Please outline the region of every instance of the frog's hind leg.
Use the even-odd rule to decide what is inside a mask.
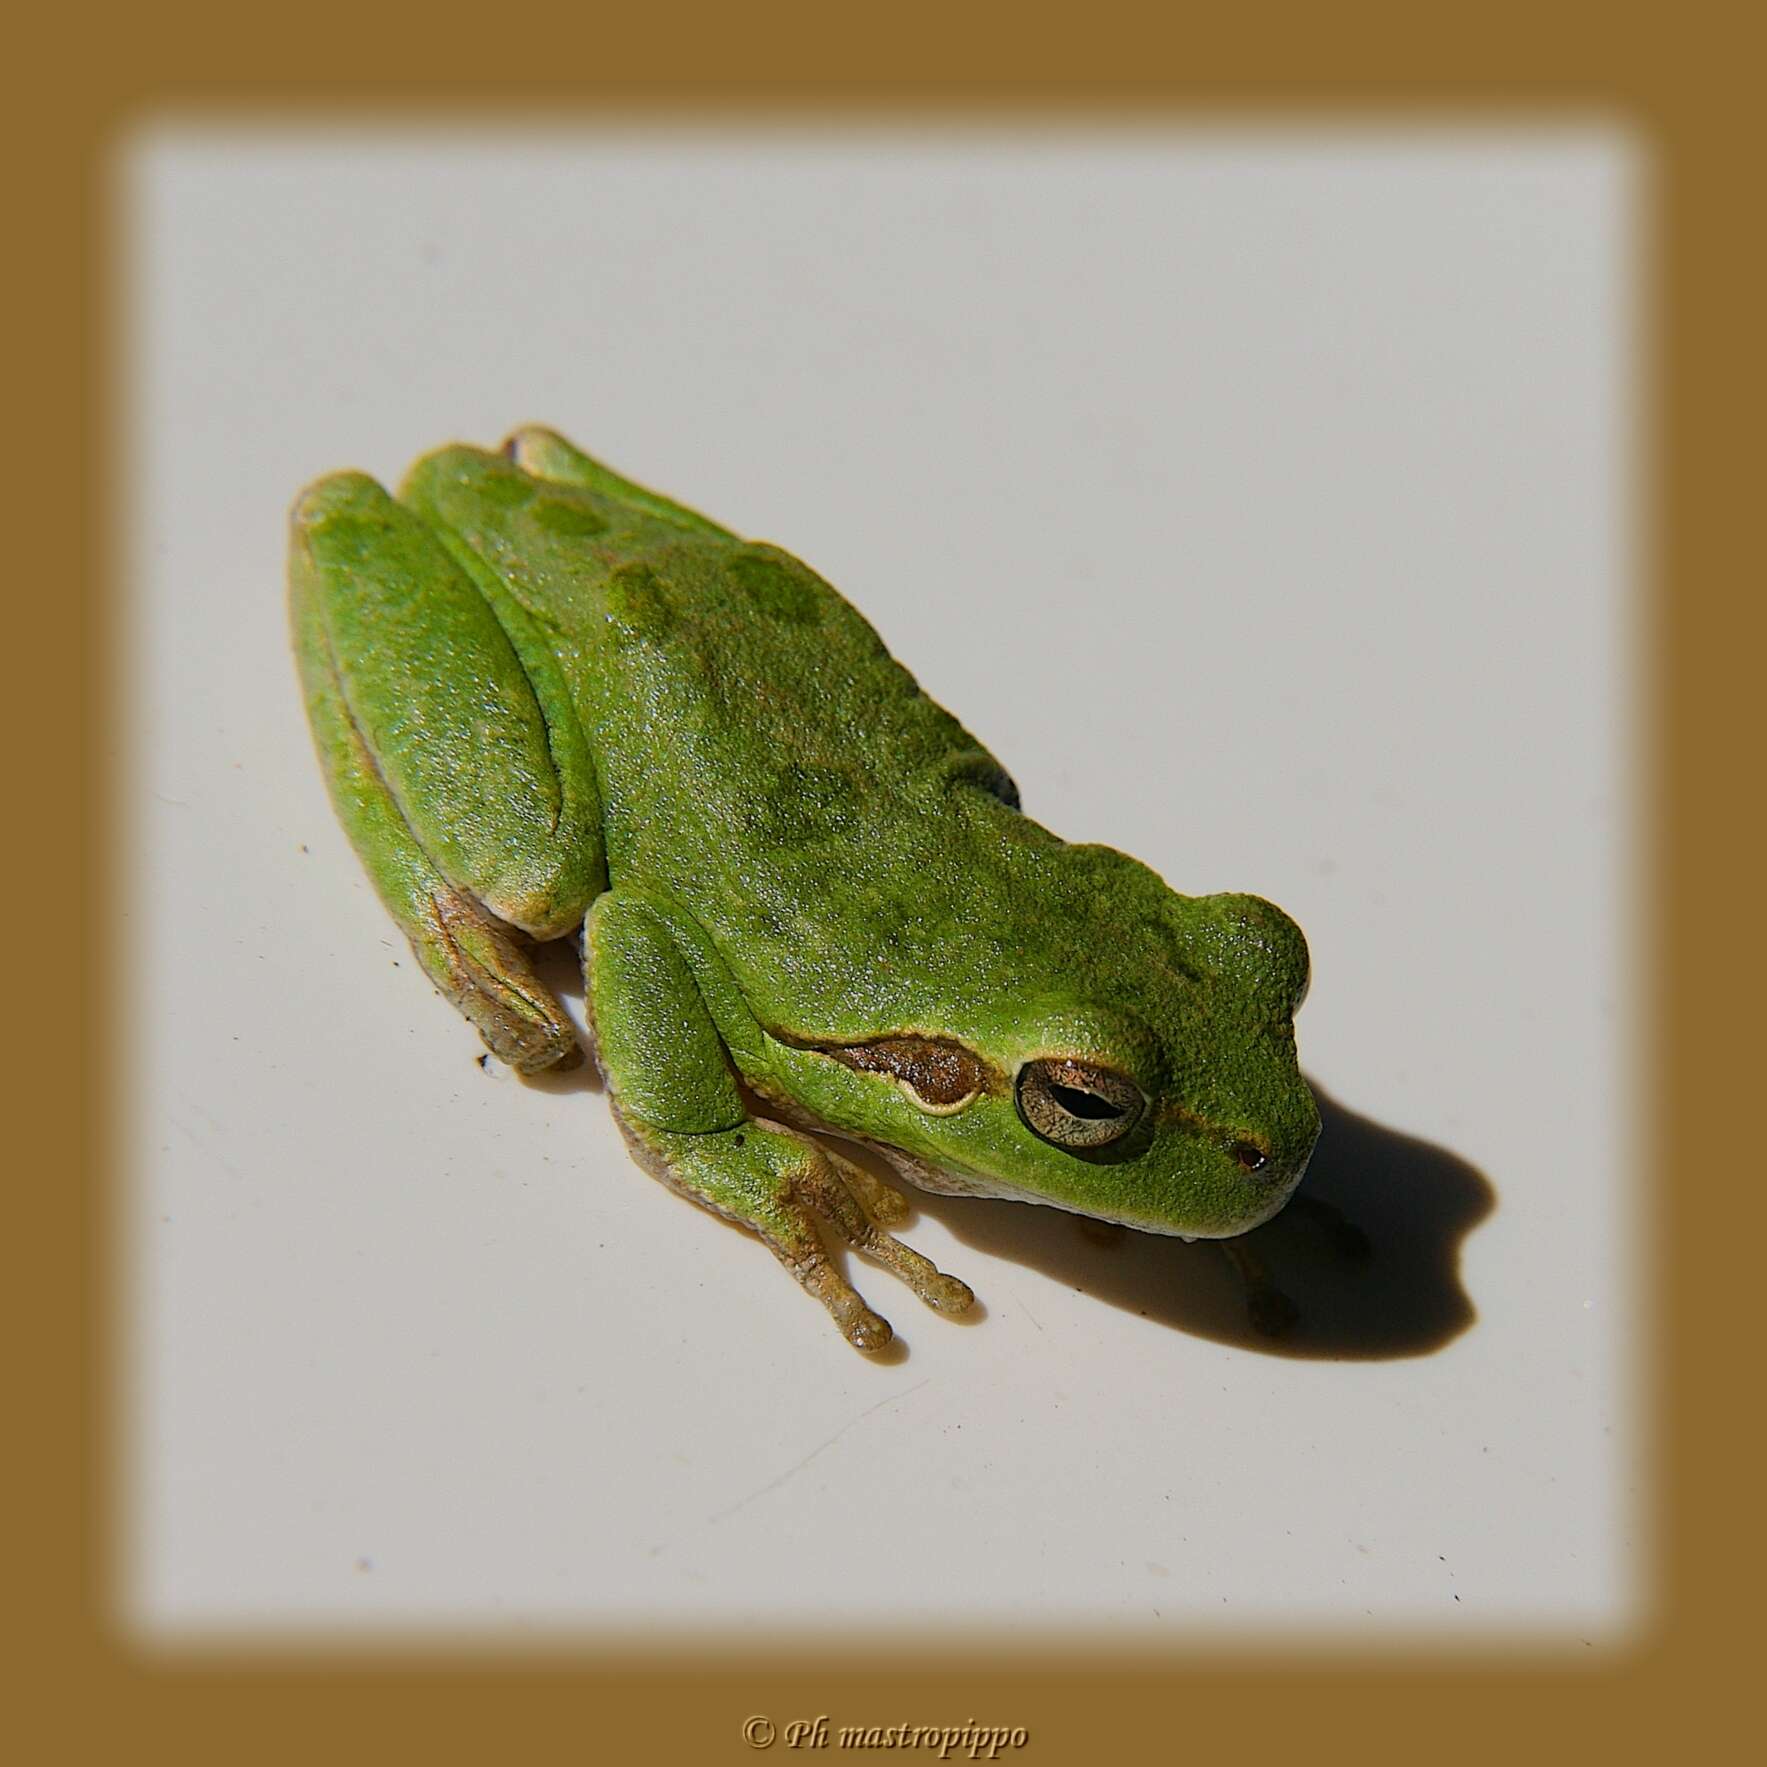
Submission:
[[[551,675],[530,631],[512,635],[429,529],[362,474],[339,474],[308,489],[293,511],[289,579],[291,617],[309,715],[334,805],[375,887],[434,984],[476,1025],[491,1051],[523,1072],[577,1060],[575,1032],[557,999],[535,974],[522,945],[574,930],[604,882],[598,798],[585,742],[560,680]]]

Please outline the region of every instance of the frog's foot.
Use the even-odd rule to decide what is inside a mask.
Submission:
[[[906,1220],[912,1212],[912,1206],[906,1196],[857,1163],[830,1152],[827,1157],[837,1166],[847,1189],[856,1197],[866,1215],[880,1226],[895,1226]]]
[[[959,1315],[973,1305],[974,1292],[958,1278],[941,1273],[929,1260],[890,1234],[878,1223],[876,1201],[888,1198],[885,1218],[899,1221],[907,1210],[904,1198],[843,1157],[809,1142],[814,1159],[793,1181],[798,1196],[854,1249],[893,1272],[935,1311]]]
[[[1271,1281],[1261,1259],[1240,1239],[1224,1239],[1215,1241],[1234,1268],[1243,1285],[1248,1318],[1253,1329],[1264,1336],[1279,1336],[1291,1329],[1301,1316],[1292,1299]]]
[[[536,974],[512,934],[471,900],[436,880],[425,905],[418,905],[409,932],[415,954],[443,994],[475,1025],[489,1050],[522,1074],[576,1066],[583,1057],[575,1032],[559,1001]]]
[[[876,1225],[859,1198],[881,1192],[901,1200],[852,1164],[801,1135],[771,1122],[750,1121],[735,1129],[696,1134],[662,1132],[617,1111],[621,1125],[641,1164],[691,1199],[757,1234],[799,1283],[824,1305],[847,1340],[862,1351],[885,1349],[894,1336],[889,1322],[871,1309],[830,1260],[817,1224],[822,1222],[859,1253],[893,1271],[930,1307],[945,1314],[963,1313],[973,1302],[973,1291]]]

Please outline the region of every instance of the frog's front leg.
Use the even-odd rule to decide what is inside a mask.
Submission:
[[[433,982],[478,1028],[491,1051],[523,1072],[569,1063],[579,1052],[570,1020],[528,963],[519,936],[554,937],[578,927],[604,878],[599,801],[587,745],[554,662],[523,610],[467,575],[432,529],[364,475],[347,473],[321,480],[300,497],[293,511],[289,578],[291,615],[309,714],[333,801],[377,891]]]
[[[974,1302],[971,1290],[877,1226],[861,1199],[876,1203],[881,1188],[845,1160],[791,1129],[749,1116],[710,1011],[664,917],[644,897],[617,889],[598,898],[588,920],[584,959],[599,1051],[617,1119],[641,1164],[695,1202],[755,1232],[802,1285],[824,1304],[848,1340],[861,1350],[881,1350],[893,1337],[889,1323],[870,1309],[829,1260],[818,1230],[819,1219],[859,1252],[894,1271],[933,1309],[961,1313]]]

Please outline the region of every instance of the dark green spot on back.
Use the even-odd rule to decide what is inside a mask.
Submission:
[[[618,566],[610,575],[607,594],[609,614],[634,638],[660,639],[672,629],[675,617],[662,584],[651,567],[640,562]]]
[[[758,844],[773,847],[790,847],[833,839],[842,833],[859,797],[854,779],[836,768],[792,762],[776,769],[745,806],[744,829]]]
[[[775,618],[794,625],[811,624],[818,616],[819,592],[817,584],[801,566],[795,568],[766,553],[744,552],[732,557],[726,567],[731,581],[748,595],[755,606]]]

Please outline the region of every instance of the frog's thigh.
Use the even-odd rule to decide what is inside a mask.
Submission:
[[[339,474],[311,486],[294,508],[290,580],[329,656],[329,672],[392,803],[432,865],[458,891],[476,898],[491,914],[537,938],[554,938],[576,928],[605,881],[598,792],[589,751],[560,675],[527,615],[512,603],[496,609],[429,526],[362,474]]]
[[[381,897],[434,983],[478,1028],[493,1053],[526,1072],[573,1060],[578,1053],[574,1032],[556,999],[535,974],[509,930],[440,871],[389,787],[381,761],[347,695],[326,601],[349,596],[352,574],[339,562],[340,530],[334,525],[319,559],[306,544],[306,523],[359,504],[376,509],[370,483],[349,478],[316,485],[297,510],[290,578],[291,615],[308,710],[328,786],[342,822]],[[374,531],[371,523],[360,542],[366,546]]]
[[[972,1291],[878,1227],[861,1204],[862,1189],[848,1164],[792,1130],[748,1117],[718,1034],[688,965],[661,918],[642,898],[615,890],[599,898],[588,920],[585,959],[599,1052],[621,1128],[645,1167],[694,1201],[756,1233],[803,1286],[824,1304],[848,1340],[862,1349],[881,1349],[893,1336],[889,1324],[870,1309],[829,1260],[816,1224],[820,1219],[860,1252],[891,1269],[936,1310],[957,1314],[973,1303]]]

